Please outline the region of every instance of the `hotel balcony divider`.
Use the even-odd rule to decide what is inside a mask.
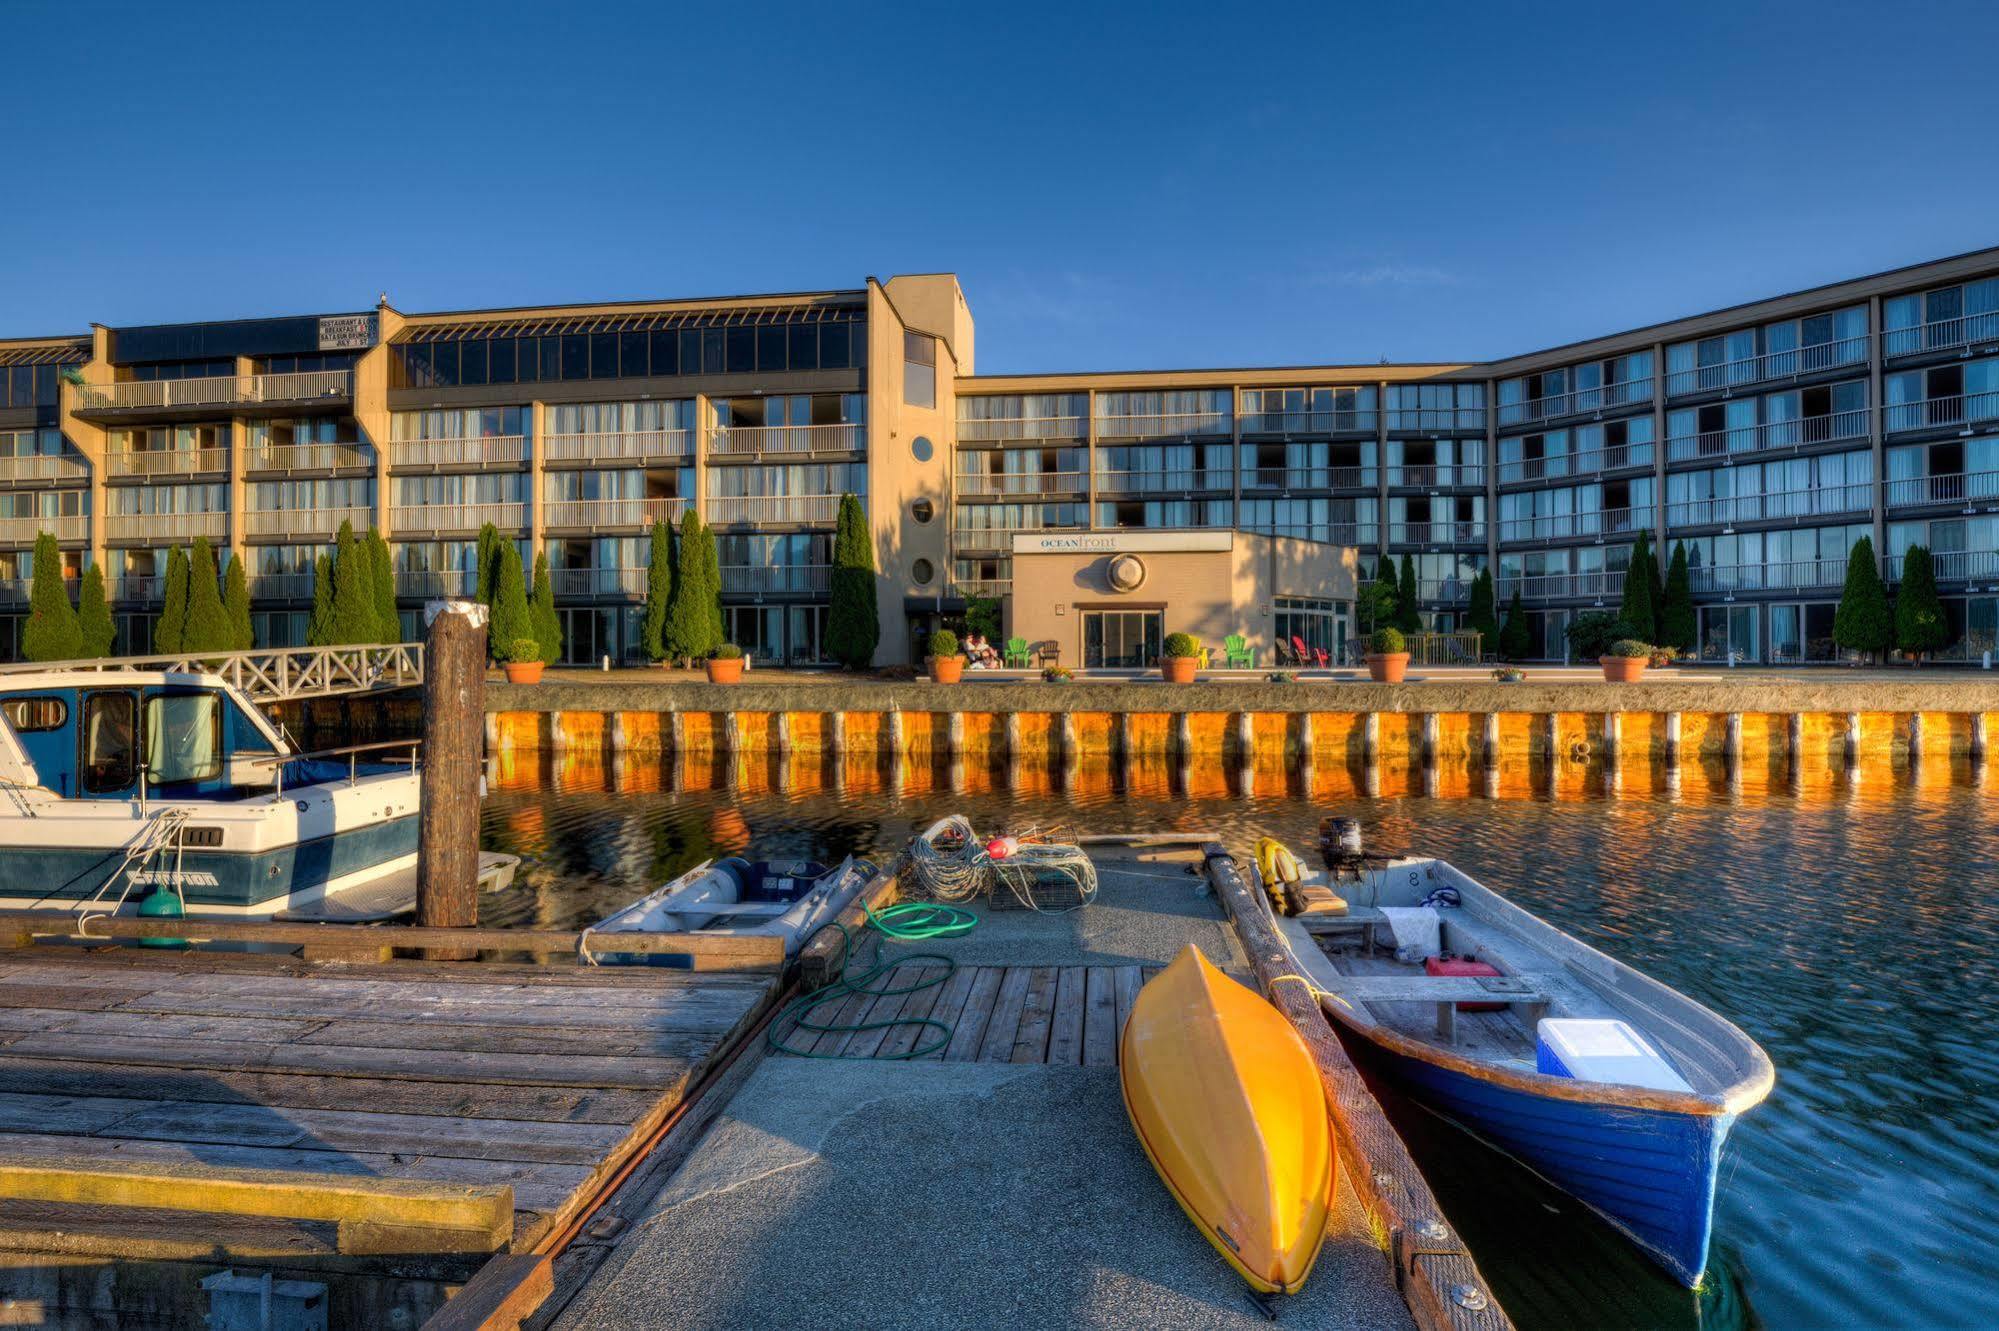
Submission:
[[[1515,403],[1503,403],[1498,406],[1497,424],[1502,427],[1552,420],[1568,416],[1594,413],[1650,402],[1654,394],[1655,378],[1648,377],[1613,383]]]
[[[1667,395],[1673,397],[1734,389],[1815,375],[1847,368],[1862,367],[1868,363],[1871,337],[1864,335],[1762,354],[1667,373]]]
[[[1999,390],[1946,396],[1905,403],[1889,404],[1884,407],[1884,430],[1889,433],[1950,427],[1954,426],[1999,429]],[[1974,428],[1964,428],[1961,433],[1973,434]]]
[[[1868,414],[1865,408],[1751,426],[1731,427],[1685,435],[1669,435],[1666,442],[1669,461],[1796,449],[1846,441],[1865,442],[1868,436]]]
[[[1885,504],[1889,507],[1902,507],[1999,501],[1999,470],[1966,474],[1955,473],[1889,480],[1885,486]]]
[[[648,528],[656,522],[678,523],[691,502],[684,498],[633,498],[629,499],[568,500],[549,500],[544,505],[544,525],[548,528],[596,530]]]
[[[548,434],[542,438],[541,456],[544,463],[573,462],[602,465],[622,465],[636,463],[685,463],[693,460],[695,449],[694,431],[682,429],[674,430]]]
[[[765,426],[756,427],[718,426],[709,438],[710,456],[796,456],[820,453],[861,451],[865,446],[865,427],[859,424],[837,424]]]
[[[1798,490],[1716,497],[1671,503],[1667,507],[1668,525],[1673,528],[1769,521],[1796,520],[1871,512],[1874,484],[1863,482]]]

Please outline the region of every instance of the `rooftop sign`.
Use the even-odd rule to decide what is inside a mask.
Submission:
[[[322,351],[358,349],[367,349],[375,343],[375,316],[371,315],[322,316],[318,320],[318,349]]]

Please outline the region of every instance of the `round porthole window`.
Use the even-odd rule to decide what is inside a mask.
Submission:
[[[1144,563],[1135,556],[1127,554],[1115,557],[1110,563],[1107,570],[1108,580],[1113,590],[1120,592],[1131,592],[1136,590],[1145,582],[1146,570]]]
[[[920,463],[928,463],[934,455],[934,446],[928,438],[923,436],[918,436],[912,442],[911,447],[914,458]]]
[[[913,563],[911,569],[912,578],[916,585],[923,586],[929,585],[933,579],[935,574],[934,566],[928,559],[918,558]]]
[[[924,498],[919,498],[911,504],[911,516],[919,524],[929,524],[935,516],[935,506],[931,500]]]

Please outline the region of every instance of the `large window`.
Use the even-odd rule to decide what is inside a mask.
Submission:
[[[936,339],[928,334],[904,331],[904,401],[907,405],[934,410],[936,404]]]
[[[1156,664],[1161,652],[1163,612],[1158,610],[1087,611],[1082,611],[1083,631],[1083,663],[1086,668],[1150,668]]]
[[[87,695],[83,715],[83,769],[81,775],[81,790],[86,794],[117,794],[130,790],[137,778],[137,709],[134,695],[122,692],[98,692]]]
[[[222,766],[222,702],[219,695],[207,692],[189,692],[155,696],[147,699],[145,733],[147,776],[149,784],[165,790],[176,785],[212,781],[221,775]]]

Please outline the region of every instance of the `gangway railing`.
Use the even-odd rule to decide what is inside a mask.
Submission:
[[[418,685],[423,680],[424,648],[420,643],[266,649],[234,652],[205,652],[0,665],[0,678],[47,672],[95,673],[132,670],[219,676],[258,703],[394,689]]]

